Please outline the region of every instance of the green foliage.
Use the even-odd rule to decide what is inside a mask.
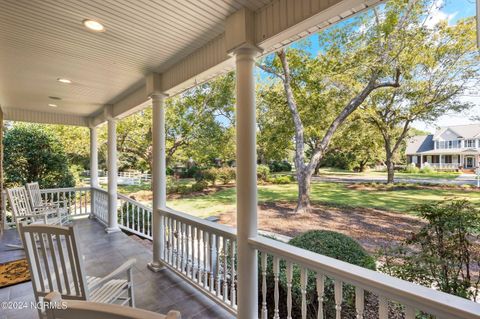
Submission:
[[[306,232],[290,240],[289,244],[307,250],[334,258],[360,266],[375,270],[375,260],[354,240],[349,237],[342,234],[330,231],[322,231],[316,230]],[[318,298],[316,290],[316,274],[312,271],[307,271],[308,277],[306,292],[307,311],[309,319],[317,318],[318,302]],[[299,266],[293,265],[292,290],[292,317],[296,318],[301,316],[301,286],[300,282],[301,274],[301,270]],[[327,277],[325,283],[324,308],[326,318],[331,318],[335,317],[334,300],[334,284],[332,280]],[[354,313],[354,287],[348,285],[344,285],[344,308],[342,311],[342,317],[349,317],[348,314]],[[286,276],[287,266],[285,262],[281,260],[280,265],[280,292],[281,300],[285,300],[287,289],[287,283]],[[274,288],[273,271],[272,272],[273,261],[270,257],[268,260],[267,283],[268,295],[272,296]],[[280,317],[286,317],[286,308],[283,303],[280,307]],[[267,304],[271,308],[273,303]]]
[[[415,174],[419,173],[420,171],[420,169],[414,165],[410,164],[412,165],[407,165],[403,171],[404,173]]]
[[[474,300],[480,295],[480,254],[477,248],[480,229],[480,211],[466,200],[446,200],[446,201],[423,204],[417,208],[418,214],[428,222],[420,230],[413,234],[399,246],[385,251],[385,262],[381,269],[385,273],[430,287],[434,286],[444,292]]]
[[[258,180],[266,182],[269,179],[270,171],[269,167],[265,165],[258,165],[257,168],[257,176]]]
[[[304,233],[290,240],[289,244],[301,248],[337,259],[369,269],[375,270],[375,259],[364,250],[358,242],[347,236],[337,232],[320,230],[315,230]]]
[[[424,174],[430,174],[435,173],[435,169],[430,166],[426,165],[428,166],[425,166],[420,169],[419,168],[419,173]]]
[[[223,184],[227,184],[234,180],[236,176],[236,172],[235,168],[229,167],[223,167],[217,168],[213,167],[208,169],[200,170],[195,173],[195,177],[196,181],[205,181],[210,182],[214,186],[219,179]]]
[[[197,182],[191,185],[191,190],[194,192],[200,192],[208,188],[208,183],[205,181],[197,181]]]
[[[194,178],[197,173],[198,172],[202,169],[201,168],[195,165],[184,169],[182,169],[182,170],[179,175],[180,175],[180,178]]]
[[[28,182],[38,181],[41,188],[70,187],[75,186],[74,176],[70,171],[68,167],[68,160],[62,143],[58,140],[54,134],[44,129],[41,125],[23,124],[17,124],[5,131],[4,142],[4,162],[5,182],[7,187],[23,185]]]
[[[270,172],[289,172],[292,170],[292,166],[289,162],[284,160],[282,161],[277,161],[273,160],[275,161],[271,161],[268,166],[269,166]]]
[[[272,178],[269,179],[269,182],[275,184],[289,184],[295,181],[294,177],[290,175],[279,175],[281,176],[276,176]]]
[[[229,183],[236,178],[236,169],[231,167],[222,167],[217,169],[217,172],[219,180],[224,184],[228,184]]]
[[[217,168],[208,168],[210,169],[205,169],[197,172],[195,175],[196,182],[197,181],[206,181],[212,184],[213,185],[215,185],[217,180],[219,179],[218,170]]]

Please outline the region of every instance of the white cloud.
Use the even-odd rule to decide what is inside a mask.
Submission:
[[[431,10],[431,14],[430,15],[425,23],[426,27],[431,28],[435,27],[438,23],[445,20],[450,24],[451,20],[458,14],[458,12],[448,13],[442,10],[442,8],[444,4],[444,0],[436,0]]]

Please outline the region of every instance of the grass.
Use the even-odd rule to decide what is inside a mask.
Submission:
[[[311,197],[313,203],[350,207],[372,208],[398,212],[413,213],[414,206],[425,202],[442,200],[442,199],[454,197],[468,199],[475,204],[480,204],[480,192],[459,190],[426,189],[378,191],[351,189],[344,184],[319,182],[312,184],[312,192]],[[215,215],[224,212],[234,210],[235,206],[235,188],[228,188],[209,195],[205,195],[187,198],[176,199],[168,202],[168,206],[181,211],[187,212],[199,217],[205,217]],[[289,184],[285,185],[261,185],[258,187],[259,203],[271,202],[295,202],[297,195],[297,188],[296,184]]]
[[[385,172],[376,171],[362,172],[355,172],[337,169],[331,168],[321,168],[320,171],[320,175],[325,176],[329,176],[336,177],[334,176],[353,177],[385,177],[386,179],[387,173]],[[462,173],[456,172],[444,172],[422,173],[413,173],[395,172],[395,178],[416,179],[454,179]]]

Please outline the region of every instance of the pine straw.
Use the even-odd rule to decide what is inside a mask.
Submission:
[[[299,214],[293,213],[296,204],[287,202],[278,202],[274,203],[267,203],[259,205],[258,221],[259,229],[292,237],[310,230],[330,230],[339,232],[355,239],[368,251],[372,253],[383,247],[401,242],[414,232],[421,228],[424,223],[420,218],[410,215],[365,208],[345,208],[322,205],[313,205],[311,212]],[[220,223],[234,226],[236,222],[236,214],[231,211],[220,215]]]

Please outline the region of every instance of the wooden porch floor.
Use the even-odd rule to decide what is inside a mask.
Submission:
[[[137,262],[134,271],[135,296],[137,308],[145,309],[156,312],[165,313],[172,309],[180,311],[183,319],[188,318],[196,319],[201,318],[234,318],[233,316],[176,275],[167,269],[154,273],[149,270],[146,265],[153,258],[150,250],[139,242],[132,239],[122,232],[107,235],[104,230],[104,226],[96,221],[87,219],[73,221],[79,230],[81,250],[85,257],[86,274],[94,276],[104,276],[130,258],[136,258]],[[0,301],[6,301],[29,302],[34,300],[31,282],[24,283],[0,289]],[[0,263],[24,258],[24,250],[13,250],[4,245],[8,243],[19,243],[17,230],[7,230],[0,237]],[[0,308],[0,319],[9,318],[38,318],[37,311],[33,309],[9,310]]]

